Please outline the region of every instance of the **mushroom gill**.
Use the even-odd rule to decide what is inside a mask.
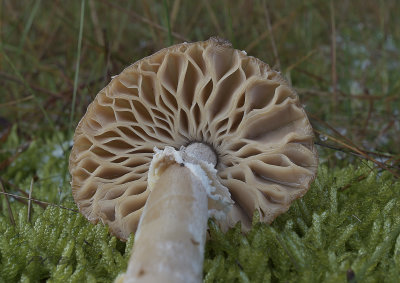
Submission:
[[[259,211],[263,221],[269,222],[289,208],[291,202],[305,194],[317,171],[317,155],[313,145],[313,134],[311,126],[295,92],[280,75],[263,62],[231,47],[229,43],[216,37],[203,42],[183,43],[166,48],[127,67],[102,90],[98,94],[77,127],[74,138],[74,144],[70,158],[73,196],[81,212],[93,223],[100,220],[109,226],[112,233],[122,239],[127,239],[136,229],[144,206],[149,195],[148,180],[148,171],[153,155],[153,147],[164,149],[167,145],[178,149],[196,141],[210,145],[216,153],[218,161],[216,167],[220,181],[230,192],[235,205],[228,217],[229,226],[241,220],[247,227],[255,209]]]

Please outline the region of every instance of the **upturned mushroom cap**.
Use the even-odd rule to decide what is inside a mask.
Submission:
[[[77,127],[74,138],[74,144],[70,158],[73,196],[82,214],[95,223],[99,220],[108,225],[113,233],[124,240],[136,229],[143,208],[149,194],[147,180],[154,147],[161,149],[171,146],[177,149],[195,142],[202,142],[211,146],[218,156],[216,167],[221,183],[228,188],[235,204],[228,218],[229,226],[240,220],[247,226],[254,211],[259,210],[262,221],[269,222],[288,209],[292,202],[305,194],[317,171],[318,158],[313,143],[312,128],[295,92],[282,77],[265,63],[238,50],[233,49],[229,43],[215,38],[202,42],[178,44],[164,49],[129,66],[98,94]]]

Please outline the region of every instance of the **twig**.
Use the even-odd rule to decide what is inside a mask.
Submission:
[[[359,182],[367,178],[369,174],[362,174],[356,177],[350,182],[347,184],[343,186],[338,189],[339,191],[343,191],[347,189],[355,182]]]
[[[314,144],[325,147],[331,149],[341,151],[345,153],[351,154],[358,157],[366,159],[363,156],[353,152],[328,144],[320,142],[315,141]],[[395,156],[391,156],[393,155],[383,153],[370,151],[366,150],[363,150],[364,153],[372,155],[383,158],[388,158],[388,162],[390,160],[397,161],[397,159],[395,159]]]
[[[396,161],[395,156],[390,155],[386,155],[384,154],[366,150],[365,149],[361,149],[350,139],[343,135],[339,132],[332,126],[328,123],[320,119],[316,116],[312,114],[308,113],[309,117],[317,121],[330,129],[338,136],[345,140],[351,145],[359,151],[357,152],[361,152],[364,153],[360,155],[369,157],[365,159],[367,159],[377,164],[379,163],[384,164],[384,163],[379,162],[374,159],[371,157],[368,155],[374,155],[380,157],[386,157]],[[397,173],[393,174],[397,177],[398,175]],[[322,135],[329,136],[323,133],[322,133]],[[348,148],[350,147],[346,146],[344,147]],[[387,166],[388,169],[391,166]],[[394,173],[389,170],[392,174]],[[386,170],[386,169],[382,167],[382,168]],[[372,161],[374,160],[377,162]]]
[[[16,160],[20,154],[29,148],[30,144],[30,142],[28,143],[26,143],[18,147],[16,153],[0,163],[0,171],[4,170],[6,168]]]
[[[0,143],[6,141],[10,133],[12,128],[12,124],[6,119],[0,116]]]
[[[312,114],[308,114],[312,119],[316,120],[320,123],[332,130],[334,133],[345,140],[350,144],[357,148],[358,146],[351,140],[345,136],[343,135],[339,132],[332,126],[328,123],[322,120],[318,117]]]
[[[9,193],[7,193],[3,191],[4,192],[0,192],[0,194],[2,194],[16,198],[19,198],[27,200],[31,200],[35,203],[39,204],[46,204],[46,205],[58,207],[63,209],[71,211],[77,213],[79,213],[79,211],[72,209],[59,205],[43,201],[37,200],[33,198],[30,198],[16,195]]]
[[[7,193],[6,194],[5,190],[1,181],[0,182],[0,187],[2,191],[3,192],[0,192],[1,193],[5,194],[6,204],[7,202],[8,211],[10,219],[11,224],[14,226],[15,226],[15,221],[11,207],[10,203],[9,202],[7,195],[6,197]]]
[[[16,185],[5,179],[0,178],[0,181],[4,183],[21,193],[23,196],[27,197],[30,195]],[[23,199],[15,199],[18,201],[24,204],[25,205],[27,205],[27,202]],[[47,205],[39,203],[37,204],[44,209],[46,209]],[[33,179],[35,182],[35,177]]]

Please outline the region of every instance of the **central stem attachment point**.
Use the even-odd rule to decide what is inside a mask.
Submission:
[[[199,160],[204,161],[211,164],[215,167],[217,163],[217,156],[214,150],[210,145],[200,142],[190,143],[186,148],[184,148],[183,152],[185,156],[185,161],[193,162],[193,160]]]

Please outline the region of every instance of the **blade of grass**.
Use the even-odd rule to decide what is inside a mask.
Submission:
[[[80,61],[82,42],[83,28],[84,22],[85,4],[85,0],[81,0],[81,5],[80,22],[78,39],[77,52],[76,68],[75,71],[74,83],[71,112],[69,123],[69,128],[67,137],[69,138],[71,134],[72,130],[72,127],[75,111],[76,96],[78,88],[79,76]]]
[[[9,106],[15,105],[25,101],[27,101],[35,98],[34,97],[33,95],[29,95],[29,96],[19,99],[15,100],[0,104],[0,107]]]
[[[85,7],[85,0],[81,0],[80,20],[79,27],[79,31],[77,49],[77,53],[76,66],[74,80],[73,93],[71,111],[68,130],[67,139],[70,139],[72,134],[73,123],[75,111],[76,97],[77,92],[78,88],[79,75],[80,63],[81,53],[82,41],[84,21]],[[60,146],[63,151],[65,156],[65,160],[63,168],[63,172],[64,172],[62,180],[62,188],[66,180],[68,168],[68,164],[69,156],[65,152],[69,149],[65,149],[63,145]],[[58,195],[61,196],[61,194]]]
[[[169,9],[168,5],[167,0],[164,0],[163,3],[164,3],[164,7],[166,19],[167,24],[168,36],[169,45],[173,45],[173,40],[171,28],[170,18],[169,13]]]
[[[2,182],[0,182],[1,193],[5,195],[4,197],[5,197],[7,205],[10,221],[13,226],[15,226],[15,221],[11,207],[11,206],[8,199],[7,194],[5,191],[4,187],[3,186]]]
[[[181,6],[181,0],[175,0],[173,4],[171,13],[170,17],[170,21],[171,29],[172,30],[178,14],[179,14],[179,10]]]
[[[317,48],[312,50],[305,55],[300,58],[295,62],[288,67],[286,68],[285,73],[289,72],[293,69],[297,67],[298,65],[302,63],[308,59],[318,51],[318,49]]]
[[[32,8],[31,8],[29,13],[29,17],[22,33],[20,41],[18,48],[19,52],[22,51],[26,38],[30,30],[33,23],[33,21],[38,11],[39,7],[41,3],[41,0],[37,0],[39,1],[34,1],[34,4]]]

